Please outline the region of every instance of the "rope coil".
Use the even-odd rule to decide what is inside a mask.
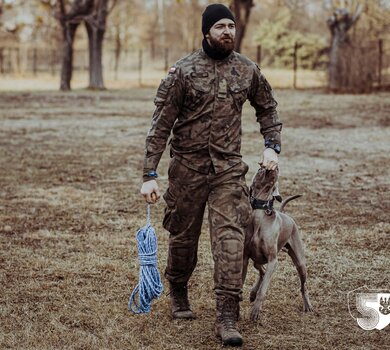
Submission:
[[[139,282],[131,294],[128,304],[129,309],[136,314],[149,313],[152,300],[158,298],[163,291],[163,287],[157,265],[157,237],[154,229],[151,225],[150,218],[150,205],[148,205],[148,210],[147,225],[138,230],[136,236],[138,252],[138,258],[140,266],[139,278]],[[138,303],[137,300],[137,294],[138,296]]]

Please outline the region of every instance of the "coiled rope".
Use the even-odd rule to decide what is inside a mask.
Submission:
[[[154,229],[151,225],[150,218],[150,205],[148,205],[147,225],[139,229],[136,236],[138,251],[138,256],[140,267],[139,278],[139,282],[131,294],[128,304],[129,309],[136,314],[149,313],[152,300],[158,298],[163,291],[163,287],[157,265],[157,237]],[[136,299],[138,293],[138,303]]]

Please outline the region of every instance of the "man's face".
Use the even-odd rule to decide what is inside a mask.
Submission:
[[[231,52],[234,48],[234,42],[236,30],[235,23],[230,19],[222,19],[217,22],[211,27],[209,32],[206,36],[211,46],[216,49],[222,52]]]

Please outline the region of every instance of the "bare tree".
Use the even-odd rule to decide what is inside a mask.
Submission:
[[[253,0],[232,0],[230,7],[235,14],[236,24],[236,34],[235,47],[235,51],[240,52],[241,50],[241,46],[243,39],[245,35],[247,24],[249,23],[249,19],[252,8],[254,4]]]
[[[329,64],[329,88],[333,91],[345,90],[347,88],[346,67],[349,64],[344,61],[350,55],[346,54],[350,45],[350,42],[348,32],[357,22],[363,10],[363,5],[354,1],[341,1],[338,6],[342,5],[346,7],[337,7],[332,1],[331,6],[335,7],[333,14],[327,21],[328,26],[331,33],[331,40]]]
[[[64,0],[59,0],[56,4],[58,7],[58,11],[56,16],[58,19],[62,29],[63,39],[63,50],[62,61],[61,76],[60,89],[65,91],[71,89],[71,81],[73,69],[73,46],[76,30],[82,21],[84,16],[88,13],[90,0],[82,1],[84,0],[75,0],[71,6],[69,11],[66,10],[66,5]]]
[[[45,3],[54,3],[54,7],[57,9],[56,16],[61,26],[63,35],[63,51],[60,90],[71,90],[71,81],[73,69],[73,45],[76,31],[79,25],[84,22],[87,30],[89,47],[89,89],[104,89],[102,61],[103,41],[106,28],[106,22],[108,14],[116,4],[116,0],[111,0],[111,7],[108,6],[109,0],[75,0],[71,2],[64,0],[53,1],[47,0],[40,0]]]
[[[112,0],[110,8],[108,8],[109,0],[94,0],[90,1],[89,14],[84,19],[88,35],[89,51],[89,89],[105,89],[103,78],[102,54],[103,52],[103,43],[106,27],[107,16],[116,4],[116,0]]]

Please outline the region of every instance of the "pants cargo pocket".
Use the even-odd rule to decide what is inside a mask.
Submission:
[[[243,187],[242,197],[240,203],[237,207],[239,213],[240,221],[241,225],[244,227],[248,226],[251,220],[252,216],[252,209],[249,198],[249,190],[246,184]]]
[[[173,195],[168,188],[163,197],[167,205],[164,212],[163,225],[164,228],[172,234],[176,234],[179,233],[179,229],[177,220],[177,216],[176,199]]]

